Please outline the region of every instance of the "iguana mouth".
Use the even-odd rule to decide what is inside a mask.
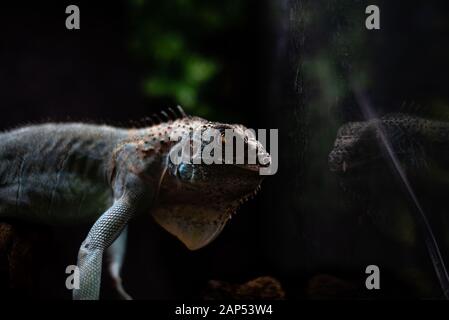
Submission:
[[[236,166],[243,169],[251,171],[258,172],[260,168],[260,166],[255,164],[254,165],[250,164],[238,164],[234,165]]]
[[[234,164],[237,166],[244,169],[252,171],[259,171],[261,167],[262,168],[266,168],[269,167],[271,163],[271,159],[269,155],[263,159],[263,162],[257,161],[257,164]]]
[[[270,166],[271,160],[270,156],[268,154],[263,158],[262,162],[258,160],[256,164],[247,164],[249,163],[243,164],[234,164],[234,166],[250,171],[259,172],[260,169],[262,168],[266,168]]]

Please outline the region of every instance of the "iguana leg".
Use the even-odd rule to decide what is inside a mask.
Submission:
[[[121,271],[126,252],[127,235],[128,231],[128,227],[126,226],[118,237],[107,250],[108,270],[111,277],[113,281],[114,287],[117,291],[120,297],[125,300],[132,300],[132,298],[124,289],[122,284],[122,280],[120,275]]]
[[[87,237],[82,244],[78,256],[78,263],[80,278],[80,288],[73,290],[73,298],[76,300],[89,300],[98,299],[100,290],[102,261],[104,250],[108,248],[120,233],[134,214],[136,210],[135,198],[125,194],[120,198],[98,219],[89,232]]]

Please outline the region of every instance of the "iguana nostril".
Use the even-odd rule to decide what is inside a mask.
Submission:
[[[266,167],[270,166],[271,162],[271,156],[268,154],[266,154],[259,160],[260,166],[265,167]]]

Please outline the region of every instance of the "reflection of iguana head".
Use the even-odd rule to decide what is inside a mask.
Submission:
[[[152,134],[165,139],[168,152],[167,165],[166,171],[161,182],[158,200],[153,212],[156,221],[168,231],[177,237],[191,250],[199,249],[214,240],[240,205],[254,195],[258,190],[263,177],[259,173],[259,169],[269,165],[271,160],[269,155],[261,144],[254,136],[245,134],[246,128],[241,125],[231,125],[213,122],[196,117],[186,117],[160,124],[154,128]],[[230,159],[232,163],[209,163],[214,159],[219,159],[218,154],[222,155],[222,162],[226,159],[225,149],[227,143],[231,143],[233,154]],[[238,140],[243,148],[243,163],[236,163],[237,158],[242,155],[237,152]],[[248,158],[248,151],[254,151],[258,158],[255,163]],[[234,136],[229,139],[228,132],[233,132]]]
[[[402,114],[391,114],[378,119],[374,119],[363,122],[351,122],[342,126],[338,131],[333,150],[329,154],[329,164],[330,170],[339,173],[354,172],[367,166],[379,163],[384,149],[384,144],[382,140],[381,133],[382,132],[395,153],[399,158],[407,164],[416,165],[423,160],[422,145],[423,138],[427,137],[433,133],[430,121]]]

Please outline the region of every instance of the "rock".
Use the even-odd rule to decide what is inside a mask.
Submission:
[[[263,277],[259,277],[242,284],[233,284],[223,281],[213,280],[209,281],[209,286],[204,295],[205,300],[220,300],[224,299],[243,300],[251,300],[255,299],[270,300],[280,300],[285,298],[285,293],[279,281],[269,276],[265,276]]]

